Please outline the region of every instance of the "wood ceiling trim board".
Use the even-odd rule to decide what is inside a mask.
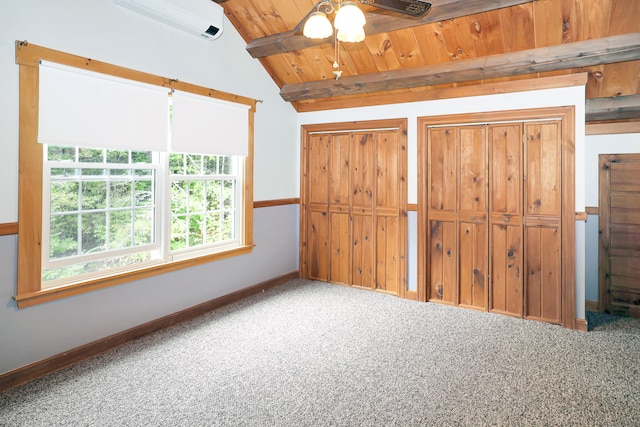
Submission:
[[[503,37],[504,53],[512,52],[535,48],[535,33],[533,19],[533,10],[531,4],[523,4],[501,9],[498,11],[500,19]]]
[[[480,84],[473,86],[446,88],[427,88],[406,92],[371,94],[365,97],[343,97],[297,102],[292,103],[297,112],[305,112],[334,110],[346,108],[394,104],[466,97],[498,94],[585,85],[587,81],[587,73],[579,74],[569,74],[561,76],[546,77],[524,80],[520,80],[516,82],[500,82]]]
[[[563,43],[563,1],[545,1],[533,2],[533,21],[535,44],[536,48],[555,45]]]
[[[531,2],[532,0],[432,0],[432,10],[420,19],[400,17],[396,14],[392,15],[379,14],[374,12],[366,13],[367,23],[365,30],[368,35],[399,30],[419,26],[426,24],[479,13]],[[255,58],[273,55],[294,50],[299,50],[322,44],[331,43],[332,39],[314,40],[306,38],[296,28],[282,33],[273,34],[250,41],[247,46],[248,52]]]
[[[631,61],[629,62],[609,64],[604,67],[603,74],[604,85],[601,91],[601,97],[609,97],[634,94],[638,94],[638,84],[640,77],[640,61]]]
[[[452,83],[473,80],[504,77],[582,67],[617,62],[640,60],[640,32],[623,35],[496,55],[422,67],[364,75],[344,77],[337,81],[317,81],[283,86],[279,94],[287,101],[297,101],[309,99],[377,92],[396,89]]]
[[[586,103],[585,118],[586,121],[595,121],[621,119],[631,119],[640,118],[640,95],[631,95],[627,96],[621,96],[606,98],[588,99]]]

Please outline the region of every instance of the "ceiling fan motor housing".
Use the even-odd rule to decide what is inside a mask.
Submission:
[[[431,9],[431,3],[421,0],[359,0],[361,4],[363,4],[381,8],[408,15],[415,17],[418,17],[423,15]]]

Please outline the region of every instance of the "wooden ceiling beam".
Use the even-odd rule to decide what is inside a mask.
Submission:
[[[366,12],[366,20],[365,33],[370,35],[410,28],[426,24],[489,11],[506,7],[532,2],[534,0],[431,0],[432,7],[426,15],[418,19],[399,15],[398,13],[388,14],[390,12]],[[332,38],[316,40],[307,38],[302,35],[302,28],[305,18],[293,29],[286,32],[272,35],[253,40],[247,45],[247,51],[255,58],[259,58],[320,45],[334,43]]]
[[[629,96],[619,96],[613,97],[588,99],[586,103],[585,118],[587,122],[595,121],[614,120],[640,118],[640,95],[631,95]]]
[[[520,75],[636,60],[640,59],[640,32],[614,36],[489,56],[399,70],[344,77],[338,80],[323,80],[282,86],[280,93],[285,101],[295,101],[379,92],[417,87],[430,86]]]

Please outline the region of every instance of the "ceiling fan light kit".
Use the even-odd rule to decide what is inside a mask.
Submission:
[[[326,0],[315,4],[316,11],[311,13],[305,23],[303,30],[303,35],[308,38],[317,39],[327,38],[333,34],[333,27],[337,29],[337,39],[344,42],[358,42],[364,40],[364,26],[366,22],[364,14],[354,2],[350,1],[345,2]],[[337,10],[333,26],[329,20],[327,14],[332,13]]]
[[[328,37],[333,34],[333,27],[328,19],[326,14],[320,11],[316,11],[311,13],[304,26],[303,33],[305,37],[313,39],[323,39]]]

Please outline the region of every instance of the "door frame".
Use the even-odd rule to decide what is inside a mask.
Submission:
[[[560,120],[562,124],[561,160],[562,192],[561,238],[562,252],[561,256],[562,270],[561,286],[562,302],[561,310],[563,327],[576,329],[575,270],[575,159],[575,107],[558,107],[446,115],[417,117],[418,127],[417,153],[418,163],[418,301],[426,301],[427,295],[428,260],[426,239],[428,211],[426,179],[428,175],[427,142],[427,130],[429,126],[486,124],[513,121],[547,120],[554,119]]]
[[[300,172],[300,211],[299,266],[299,278],[308,279],[309,269],[307,262],[307,243],[309,190],[307,186],[309,158],[308,147],[309,138],[312,133],[346,133],[367,130],[380,130],[397,129],[399,140],[402,144],[404,153],[401,160],[403,177],[403,183],[405,195],[400,205],[400,214],[404,219],[404,227],[401,244],[405,247],[405,254],[408,254],[408,225],[406,219],[408,215],[408,202],[407,185],[408,161],[407,136],[408,118],[393,118],[389,119],[313,124],[301,125]],[[406,256],[401,266],[402,285],[398,291],[398,297],[407,298],[407,270],[408,256]]]

